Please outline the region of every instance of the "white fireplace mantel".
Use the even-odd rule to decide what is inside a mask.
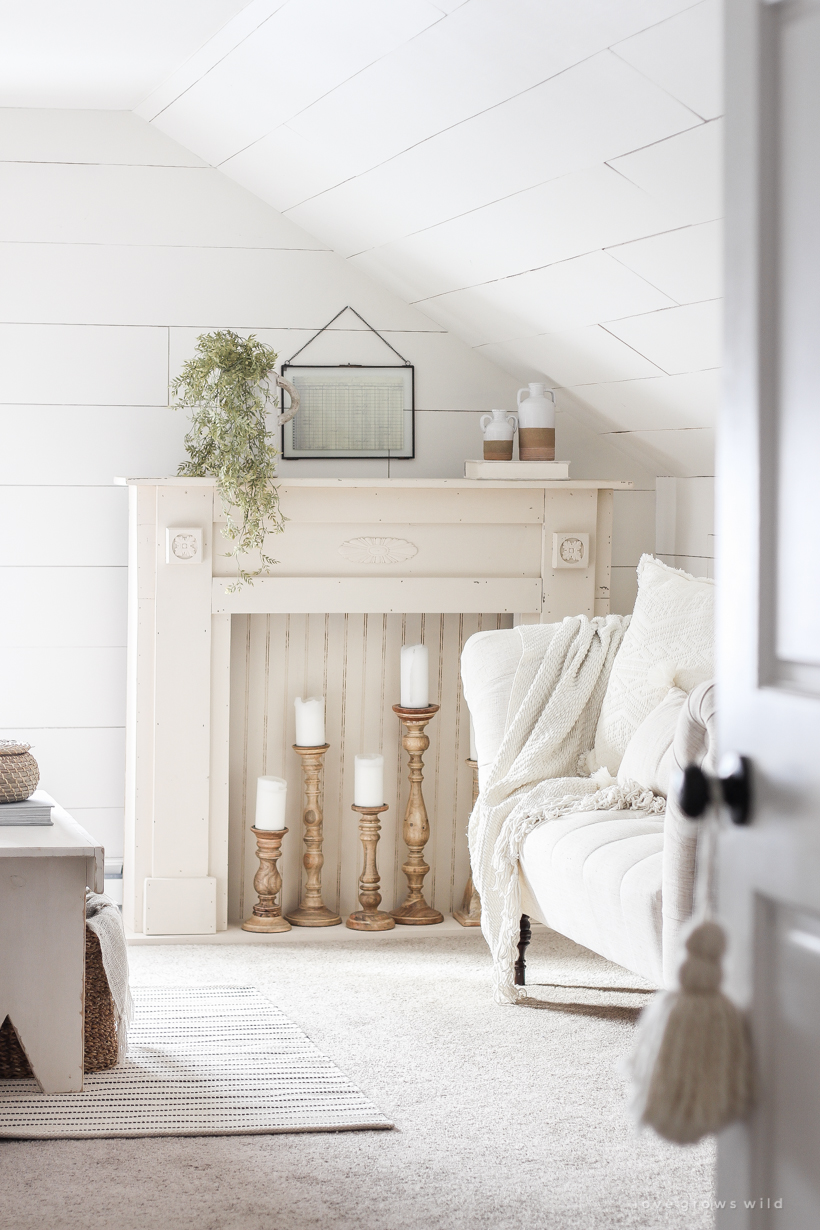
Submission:
[[[270,542],[277,561],[271,575],[228,593],[236,568],[221,530],[224,518],[212,478],[119,478],[129,489],[130,522],[126,806],[124,913],[128,929],[149,934],[208,934],[227,928],[229,695],[231,615],[252,613],[450,613],[493,612],[515,614],[519,621],[556,621],[569,614],[607,614],[609,606],[613,489],[629,489],[632,483],[610,480],[489,481],[485,480],[282,479],[279,489],[286,530]],[[585,566],[553,568],[553,535],[568,532],[589,538]],[[190,530],[190,558],[168,557],[168,530]]]

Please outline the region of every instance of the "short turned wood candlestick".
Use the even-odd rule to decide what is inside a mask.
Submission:
[[[463,927],[481,926],[481,905],[479,895],[473,884],[472,874],[469,874],[463,897],[461,908],[455,911],[453,916]],[[479,792],[478,773],[478,762],[467,757],[466,762],[472,769],[472,796],[471,813],[475,806]]]
[[[322,927],[340,925],[342,920],[340,915],[324,905],[322,898],[323,836],[323,815],[322,804],[323,782],[323,763],[329,744],[314,747],[292,745],[301,758],[304,796],[303,820],[305,853],[303,857],[303,864],[307,873],[300,905],[285,916],[292,925],[311,927]]]
[[[291,925],[281,916],[281,907],[275,901],[281,889],[282,881],[277,865],[281,852],[281,842],[288,829],[266,830],[252,826],[251,830],[257,841],[257,855],[261,864],[254,878],[254,887],[258,895],[258,901],[251,916],[242,923],[242,930],[261,933],[276,933],[291,930]]]
[[[430,835],[430,828],[421,786],[423,778],[423,754],[429,746],[429,739],[423,730],[440,708],[437,704],[421,709],[412,709],[394,705],[393,710],[401,719],[404,729],[402,744],[409,756],[409,771],[410,791],[403,824],[403,836],[408,849],[407,859],[402,868],[407,878],[409,892],[403,904],[391,913],[397,923],[405,925],[430,925],[444,922],[443,915],[426,903],[422,891],[423,880],[430,869],[424,860],[423,852]]]
[[[360,814],[359,831],[364,853],[364,861],[363,870],[359,880],[359,899],[362,909],[351,914],[345,923],[348,928],[366,931],[380,931],[394,928],[395,923],[391,915],[378,909],[382,898],[379,891],[380,879],[377,868],[376,849],[380,834],[379,814],[388,808],[387,803],[377,807],[367,807],[353,804],[352,809]]]

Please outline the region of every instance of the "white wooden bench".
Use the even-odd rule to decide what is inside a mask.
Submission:
[[[63,808],[41,790],[32,799],[53,804],[53,826],[0,826],[0,1023],[9,1015],[43,1093],[78,1092],[83,1089],[83,1044],[86,887],[103,892],[104,851]]]

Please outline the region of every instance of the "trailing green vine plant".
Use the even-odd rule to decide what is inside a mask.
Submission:
[[[192,410],[191,426],[184,441],[190,459],[179,466],[177,474],[194,477],[214,476],[226,518],[225,535],[235,543],[229,556],[238,560],[238,580],[229,586],[227,592],[235,591],[258,576],[265,575],[276,561],[264,552],[267,535],[283,532],[285,519],[279,507],[279,493],[275,482],[278,451],[267,425],[266,411],[271,401],[271,383],[276,387],[277,379],[272,374],[278,355],[272,348],[257,340],[254,334],[245,339],[229,329],[202,335],[197,339],[196,356],[185,363],[179,376],[172,382],[173,408]],[[251,572],[241,566],[240,557],[258,549],[262,566]]]

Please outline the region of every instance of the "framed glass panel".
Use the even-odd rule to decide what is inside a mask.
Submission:
[[[331,366],[310,366],[283,364],[282,373],[299,390],[301,401],[299,412],[283,429],[283,458],[290,460],[309,458],[412,458],[414,454],[414,369],[412,365],[375,367],[353,365]],[[283,403],[288,401],[287,394],[283,392]]]

